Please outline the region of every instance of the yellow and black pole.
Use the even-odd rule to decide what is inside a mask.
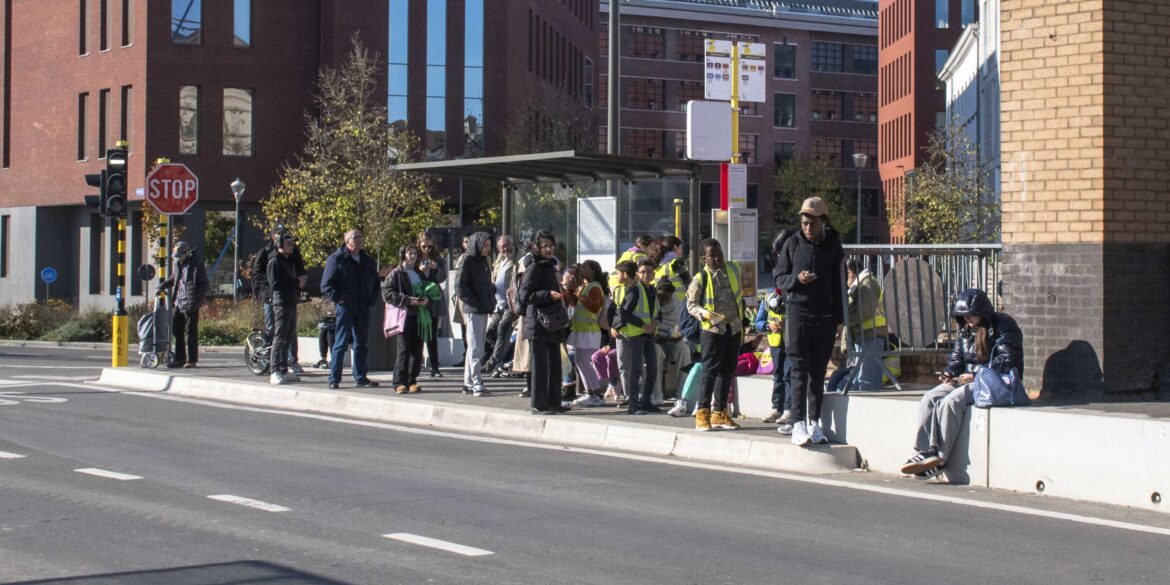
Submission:
[[[675,237],[681,238],[682,234],[682,213],[683,199],[679,198],[673,199],[674,213],[674,227],[675,225],[674,233]]]
[[[124,294],[126,290],[125,269],[125,247],[126,217],[120,217],[115,220],[117,232],[117,262],[116,271],[117,279],[116,306],[113,318],[112,330],[113,334],[113,346],[112,367],[127,367],[129,360],[129,316],[125,307]]]
[[[111,221],[111,226],[116,228],[117,255],[116,260],[116,305],[112,322],[112,367],[127,367],[129,362],[129,316],[125,306],[125,295],[127,288],[125,260],[126,240],[126,223],[128,212],[127,183],[126,178],[128,151],[128,142],[119,140],[114,148],[106,152],[107,168],[103,210]]]

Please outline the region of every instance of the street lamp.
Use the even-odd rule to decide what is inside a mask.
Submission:
[[[856,243],[861,244],[862,208],[862,193],[861,170],[868,165],[869,155],[865,153],[854,153],[852,156],[857,175],[857,206],[856,229]]]
[[[238,301],[239,266],[238,261],[238,233],[240,221],[240,214],[239,205],[246,187],[245,183],[237,177],[230,185],[235,201],[235,225],[233,233],[233,301]]]

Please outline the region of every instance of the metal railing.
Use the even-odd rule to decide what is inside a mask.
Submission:
[[[847,325],[844,329],[847,362],[853,369],[842,387],[844,392],[859,385],[863,367],[877,368],[900,390],[901,384],[884,360],[890,356],[916,356],[948,353],[957,333],[957,325],[949,314],[958,293],[969,287],[985,290],[996,307],[1000,307],[1000,261],[1002,246],[997,244],[977,245],[845,245],[846,258],[857,261],[859,273],[868,270],[881,285],[881,304],[884,309],[888,332],[888,343],[876,343],[879,334],[876,329],[853,331],[848,326],[848,294],[843,295]],[[882,345],[885,349],[878,350],[874,345]]]

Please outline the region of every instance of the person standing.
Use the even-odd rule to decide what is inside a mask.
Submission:
[[[617,285],[614,289],[610,315],[611,337],[616,340],[618,368],[620,372],[622,385],[626,391],[628,403],[627,412],[634,415],[652,411],[652,395],[655,381],[647,373],[646,346],[651,345],[654,332],[654,323],[650,300],[637,276],[637,268],[633,262],[623,261],[616,264]],[[652,364],[656,365],[656,357],[651,346]]]
[[[406,244],[399,250],[399,266],[388,275],[381,285],[381,295],[384,302],[407,311],[402,331],[397,337],[397,350],[394,381],[396,394],[417,393],[422,389],[417,380],[422,368],[422,353],[425,342],[420,334],[420,308],[432,305],[429,300],[415,294],[415,291],[424,280],[419,270],[420,251],[418,244]]]
[[[296,310],[303,276],[298,276],[298,268],[293,256],[296,246],[294,238],[286,232],[281,235],[276,243],[276,253],[269,259],[266,269],[266,283],[270,290],[270,301],[273,318],[272,333],[273,337],[270,353],[270,383],[276,385],[301,381],[296,371],[289,372],[291,340],[295,338]]]
[[[562,295],[556,271],[556,239],[550,232],[542,230],[534,236],[532,244],[534,259],[524,272],[523,280],[517,292],[519,308],[524,316],[524,337],[528,340],[531,354],[530,381],[532,414],[554,414],[568,410],[560,405],[560,390],[561,370],[560,345],[564,337],[564,330],[548,330],[537,317],[541,309],[549,309],[562,303]]]
[[[847,260],[846,267],[848,282],[848,316],[849,336],[856,356],[853,366],[859,369],[849,379],[856,378],[858,390],[877,390],[881,388],[883,375],[882,354],[887,346],[888,330],[882,302],[882,288],[876,277],[867,269],[858,271],[858,262],[852,258]]]
[[[339,388],[345,354],[351,344],[353,348],[352,365],[352,374],[356,387],[378,387],[378,383],[367,378],[367,341],[371,306],[379,297],[379,281],[376,263],[372,257],[364,251],[364,238],[359,230],[353,229],[344,234],[344,244],[327,258],[321,281],[322,294],[335,303],[336,330],[329,376],[329,389]]]
[[[661,258],[650,257],[657,263],[656,276],[656,281],[667,280],[671,282],[680,312],[685,310],[686,298],[686,291],[690,284],[692,277],[686,265],[686,261],[682,258],[683,244],[680,238],[672,235],[664,236],[658,246],[657,253]]]
[[[490,262],[492,244],[490,234],[483,232],[474,232],[469,239],[468,250],[459,273],[456,289],[456,294],[461,302],[467,330],[468,350],[465,359],[463,391],[478,397],[487,394],[481,378],[487,321],[489,316],[495,309],[495,287],[492,281]]]
[[[773,388],[771,398],[773,411],[762,420],[766,423],[777,423],[783,426],[791,424],[791,402],[787,390],[787,381],[786,352],[783,344],[784,308],[782,293],[779,289],[772,289],[759,304],[753,325],[757,331],[766,335],[773,367]]]
[[[592,356],[601,347],[602,337],[599,315],[605,304],[604,294],[595,274],[588,264],[576,264],[568,266],[565,273],[566,293],[571,311],[571,331],[565,343],[572,350],[573,362],[586,393],[572,402],[574,406],[595,407],[604,406],[604,387],[593,365]]]
[[[683,370],[692,363],[692,353],[689,341],[683,338],[680,328],[680,318],[685,305],[677,299],[672,281],[660,278],[654,286],[661,309],[661,319],[655,335],[660,373],[658,387],[663,398],[671,393],[677,398],[676,405],[685,404],[678,395],[685,377]]]
[[[253,287],[262,303],[266,340],[271,343],[274,335],[275,320],[272,297],[272,285],[267,276],[267,268],[270,261],[278,255],[277,251],[285,235],[290,235],[289,229],[278,223],[274,228],[266,245],[255,254],[251,267]],[[303,258],[294,238],[294,246],[290,258],[294,264],[298,281],[298,288],[304,288],[308,277]],[[290,339],[288,356],[289,370],[298,375],[304,372],[298,361],[298,338],[294,336]],[[291,307],[295,324],[297,307],[294,303]]]
[[[796,445],[828,442],[823,433],[820,422],[826,369],[832,352],[837,328],[844,320],[842,296],[843,289],[844,251],[835,230],[828,223],[827,204],[820,197],[810,197],[802,203],[800,218],[800,231],[782,245],[774,271],[775,287],[783,290],[786,310],[784,335],[787,359],[792,363],[788,388],[791,393],[793,424],[791,442]],[[811,397],[811,411],[807,403]]]
[[[436,247],[434,235],[429,232],[425,231],[420,233],[417,239],[418,267],[418,273],[422,279],[436,284],[441,290],[447,279],[447,271],[444,266],[445,261],[439,254]],[[434,333],[424,342],[427,352],[429,362],[430,374],[432,378],[441,377],[438,348],[438,338],[440,333],[447,330],[443,328],[447,315],[447,304],[445,294],[439,301],[430,306],[431,315],[434,323],[432,329]]]
[[[696,430],[709,431],[715,428],[735,431],[740,426],[730,417],[728,401],[743,333],[742,321],[744,312],[742,293],[743,279],[740,263],[725,261],[721,246],[717,240],[707,239],[701,245],[704,267],[692,281],[687,293],[687,312],[701,322],[700,342],[702,353],[702,367],[698,407],[695,412]]]
[[[169,367],[196,368],[198,361],[198,332],[199,310],[205,302],[209,287],[206,272],[201,260],[196,258],[190,245],[186,242],[180,241],[173,248],[172,257],[176,262],[173,274],[159,285],[159,290],[174,289],[172,329],[175,342],[174,360]]]
[[[484,372],[493,372],[493,377],[500,377],[496,374],[502,374],[502,366],[510,359],[513,346],[511,337],[515,324],[516,317],[509,307],[507,291],[515,273],[514,247],[512,236],[500,235],[496,241],[497,254],[492,267],[492,279],[495,289],[495,309],[488,322],[486,338],[491,347],[491,353],[485,363]]]

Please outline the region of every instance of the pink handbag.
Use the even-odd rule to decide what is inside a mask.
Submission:
[[[385,338],[390,338],[402,334],[406,323],[407,310],[388,303],[386,303],[383,324],[383,333]]]

